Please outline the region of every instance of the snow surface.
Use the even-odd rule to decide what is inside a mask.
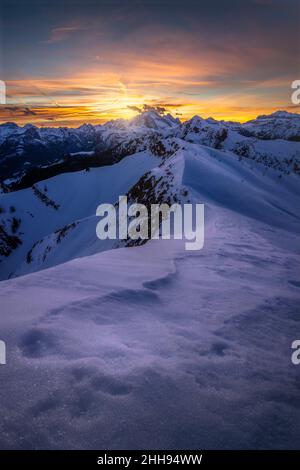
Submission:
[[[149,151],[138,152],[123,159],[118,164],[72,173],[62,174],[35,184],[36,188],[48,197],[56,205],[57,209],[39,199],[33,188],[8,193],[1,195],[1,205],[3,212],[0,216],[0,220],[8,232],[11,228],[12,218],[16,216],[21,222],[17,233],[23,243],[8,257],[3,256],[0,265],[0,279],[2,280],[53,266],[77,257],[86,256],[112,248],[117,245],[108,240],[101,242],[97,239],[95,229],[98,220],[95,215],[97,206],[102,203],[117,203],[119,195],[125,195],[139,179],[150,170],[156,178],[163,175],[163,181],[170,186],[166,169],[173,178],[173,193],[180,195],[183,189],[188,192],[190,202],[205,202],[208,207],[221,206],[269,224],[299,233],[300,229],[300,195],[299,176],[295,174],[283,175],[273,168],[249,159],[240,160],[233,153],[175,139],[176,149],[168,158],[155,156]],[[292,146],[297,145],[300,149],[300,144],[295,142],[284,143]],[[68,227],[62,238],[58,232]],[[11,215],[9,207],[15,207],[15,212]],[[162,140],[166,148],[169,140]]]
[[[263,160],[239,158],[230,145],[237,142],[232,127],[228,135],[228,146],[213,149],[209,144],[215,137],[208,129],[221,125],[206,119],[207,130],[189,130],[189,140],[178,136],[172,141],[163,137],[157,149],[138,151],[114,165],[73,173],[62,174],[35,184],[58,208],[47,205],[32,188],[1,195],[2,222],[8,231],[13,216],[22,218],[18,233],[23,243],[0,263],[1,277],[20,276],[0,282],[0,338],[7,344],[7,365],[0,367],[0,448],[5,449],[254,449],[298,449],[300,440],[299,369],[291,363],[291,343],[299,338],[300,262],[300,188],[298,172],[284,172]],[[119,194],[133,194],[137,185],[144,196],[158,197],[162,194],[205,204],[205,242],[203,250],[195,252],[184,251],[184,241],[153,240],[140,247],[116,249],[96,239],[95,207],[102,202],[116,202]],[[300,143],[279,141],[254,141],[254,156],[271,148],[284,159],[286,149],[297,153]],[[133,123],[137,133],[156,126],[150,115],[138,117]],[[126,135],[126,121],[106,124],[106,130],[118,127]],[[156,127],[166,129],[176,127],[177,123],[167,118]],[[26,254],[34,242],[32,262],[26,263]],[[59,231],[69,226],[64,237],[60,240]],[[202,126],[202,121],[195,118],[194,124]],[[159,155],[162,143],[166,151]],[[13,204],[15,212],[8,210]]]
[[[0,448],[81,448],[85,449],[170,448],[298,448],[300,435],[299,372],[290,362],[291,344],[299,330],[299,239],[223,209],[218,209],[206,227],[206,242],[204,250],[195,253],[184,251],[182,241],[153,241],[142,247],[118,249],[75,260],[53,268],[1,283],[1,334],[8,347],[8,364],[0,369],[1,378],[0,401],[1,425]]]
[[[148,154],[140,153],[126,158],[116,165],[94,168],[89,171],[62,174],[39,183],[35,185],[60,207],[56,211],[52,206],[47,206],[36,197],[32,188],[5,194],[1,196],[1,206],[5,211],[1,216],[8,226],[13,215],[21,219],[20,228],[22,243],[8,258],[4,258],[0,264],[0,279],[5,279],[18,269],[17,274],[23,274],[44,267],[48,267],[69,260],[76,256],[90,254],[102,249],[96,236],[95,228],[98,220],[95,215],[98,205],[102,203],[115,203],[120,195],[126,194],[129,188],[146,172],[158,164],[158,159]],[[79,223],[80,234],[76,231],[75,243],[65,243],[59,254],[50,261],[41,259],[39,266],[35,263],[25,263],[26,255],[35,243],[45,240],[42,246],[55,245],[57,236],[54,232],[74,222]],[[15,213],[10,214],[9,209],[12,205],[15,209]]]

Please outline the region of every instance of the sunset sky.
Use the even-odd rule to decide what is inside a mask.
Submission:
[[[172,0],[149,1],[129,0],[118,1],[88,0],[1,0],[0,16],[0,79],[5,80],[7,87],[7,105],[0,107],[1,122],[12,121],[22,124],[29,122],[39,125],[56,126],[62,125],[77,126],[85,122],[100,123],[111,119],[133,117],[143,105],[161,106],[184,121],[196,114],[206,117],[245,121],[262,114],[281,109],[299,112],[300,108],[291,104],[291,82],[300,78],[299,56],[300,32],[300,2],[296,0]]]

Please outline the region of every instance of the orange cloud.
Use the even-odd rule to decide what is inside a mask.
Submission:
[[[14,120],[19,123],[33,122],[39,125],[68,125],[75,126],[85,122],[96,123],[119,117],[127,118],[132,116],[145,105],[160,106],[185,120],[198,113],[204,117],[245,121],[263,113],[267,113],[280,108],[287,108],[290,104],[290,83],[294,78],[289,67],[283,73],[262,77],[253,73],[263,65],[276,62],[276,51],[266,47],[258,47],[255,38],[250,38],[247,44],[237,44],[229,39],[225,45],[212,43],[204,48],[197,48],[194,43],[192,34],[187,32],[175,34],[160,29],[148,31],[146,27],[141,36],[139,31],[132,33],[114,47],[110,44],[92,44],[89,50],[83,49],[77,51],[79,57],[87,57],[88,67],[83,67],[80,60],[71,65],[67,63],[49,78],[33,77],[7,81],[7,109],[0,109],[0,119],[5,120]],[[65,39],[84,26],[72,25],[53,29],[48,43],[54,43]]]

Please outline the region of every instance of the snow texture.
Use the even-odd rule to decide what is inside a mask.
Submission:
[[[2,222],[8,234],[12,217],[21,218],[21,224],[16,233],[23,242],[1,264],[2,281],[0,285],[0,336],[7,344],[7,365],[0,367],[0,448],[9,449],[298,449],[300,440],[299,368],[291,363],[291,343],[299,338],[300,262],[300,234],[299,175],[293,171],[287,174],[256,159],[238,158],[234,151],[181,138],[178,134],[170,144],[169,137],[163,137],[164,153],[161,146],[136,152],[114,165],[78,172],[62,174],[37,184],[42,196],[31,188],[1,195],[1,204],[5,209]],[[142,246],[114,248],[95,239],[95,207],[102,202],[116,202],[119,194],[146,194],[146,187],[150,198],[175,197],[179,200],[205,203],[205,242],[203,251],[189,252],[184,249],[184,241],[153,240]],[[135,126],[144,126],[143,116],[139,116]],[[297,142],[284,141],[284,145],[299,146]],[[15,278],[7,279],[11,271]]]

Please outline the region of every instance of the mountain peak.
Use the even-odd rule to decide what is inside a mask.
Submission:
[[[276,118],[285,119],[292,119],[297,118],[295,119],[300,119],[300,115],[296,113],[291,113],[287,111],[283,110],[279,110],[270,114],[260,115],[256,118],[254,120],[248,121],[251,122],[259,120],[272,119]]]
[[[164,129],[170,127],[174,127],[179,125],[181,121],[177,118],[175,118],[170,114],[163,114],[153,109],[154,110],[147,110],[142,112],[130,120],[130,123],[135,126],[144,126],[151,129],[157,129],[155,130]]]

